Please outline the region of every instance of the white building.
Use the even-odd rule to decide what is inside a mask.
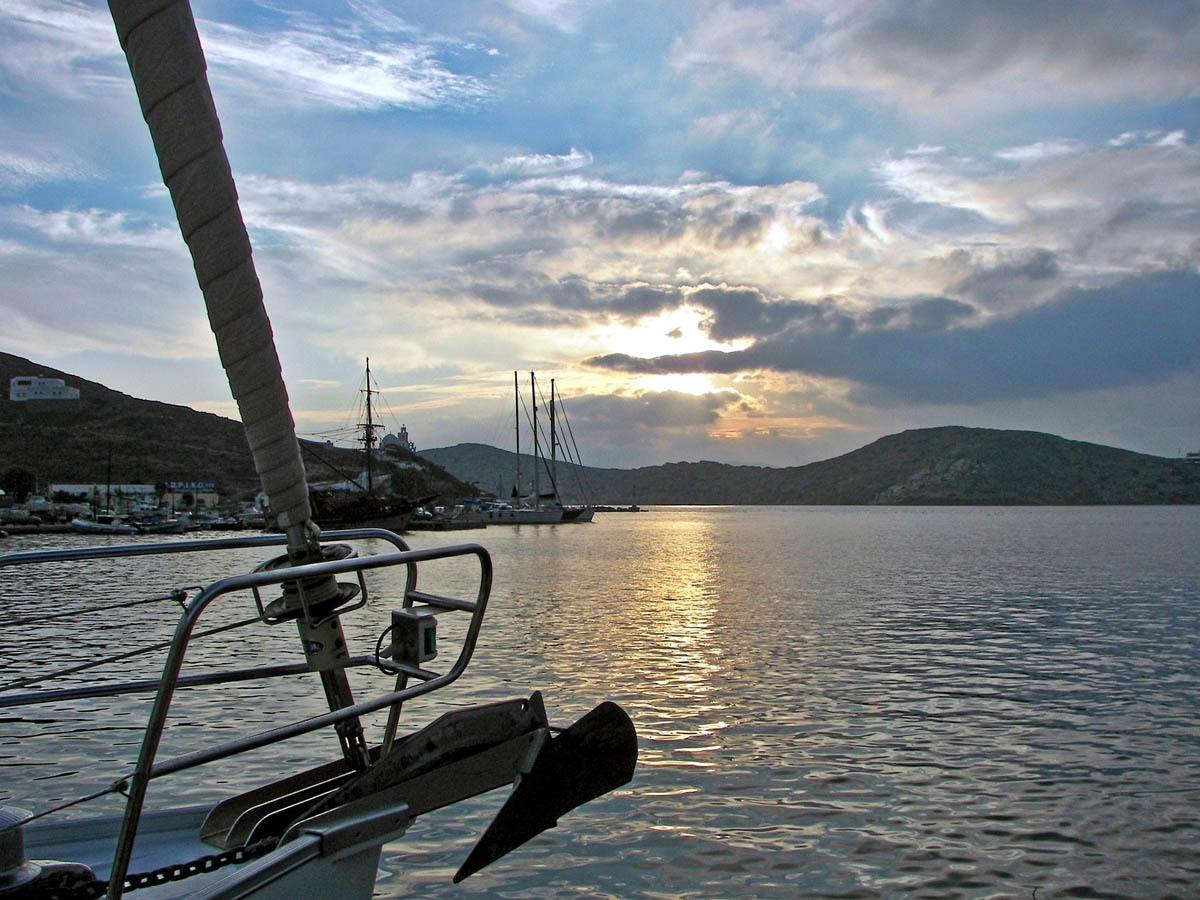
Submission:
[[[10,379],[10,401],[50,400],[79,400],[80,392],[78,388],[68,387],[62,379],[54,378],[44,378],[36,376],[18,376]]]
[[[380,442],[381,448],[395,447],[397,446],[414,453],[416,452],[416,446],[410,439],[406,426],[402,424],[399,435],[387,434]]]

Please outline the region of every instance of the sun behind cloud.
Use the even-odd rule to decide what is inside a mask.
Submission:
[[[719,390],[708,375],[697,373],[672,373],[664,375],[653,375],[638,379],[636,387],[640,390],[658,392],[674,391],[695,396],[702,396]]]

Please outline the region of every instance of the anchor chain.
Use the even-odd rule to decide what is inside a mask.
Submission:
[[[200,857],[189,862],[169,865],[145,872],[128,875],[124,880],[123,893],[146,887],[150,887],[183,880],[196,875],[210,873],[225,867],[250,861],[267,854],[279,844],[279,837],[268,837],[256,842],[221,852]],[[82,876],[75,872],[64,872],[34,880],[12,894],[4,894],[6,900],[93,900],[106,894],[110,882]]]

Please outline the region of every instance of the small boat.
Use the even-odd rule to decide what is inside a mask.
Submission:
[[[453,877],[457,883],[556,824],[565,813],[631,780],[638,742],[631,720],[616,704],[604,701],[565,730],[551,729],[541,693],[450,712],[402,733],[400,722],[403,704],[452,684],[463,674],[475,650],[492,584],[492,558],[475,544],[413,550],[393,531],[366,528],[323,534],[313,518],[300,447],[206,75],[203,53],[187,1],[110,0],[109,6],[208,310],[209,320],[278,534],[0,554],[4,574],[49,566],[52,584],[78,579],[91,593],[103,576],[118,579],[108,596],[125,596],[131,582],[119,562],[153,556],[155,572],[169,571],[180,554],[222,554],[258,548],[284,552],[194,589],[196,567],[181,564],[159,599],[181,606],[160,678],[80,683],[78,658],[59,673],[61,687],[30,690],[26,679],[0,687],[0,709],[55,704],[112,702],[133,692],[153,695],[135,762],[100,792],[72,796],[62,775],[52,790],[72,800],[35,812],[0,806],[0,897],[118,897],[142,887],[149,898],[366,900],[372,896],[382,845],[400,837],[414,817],[511,783],[514,789]],[[253,732],[230,737],[228,716],[188,733],[206,737],[174,757],[160,758],[177,689],[263,681],[253,709],[294,710],[294,703],[273,703],[264,683],[274,678],[310,679],[315,703],[329,710],[261,728],[253,714],[238,719]],[[207,766],[211,786],[241,782],[238,765],[252,751],[272,752],[282,776],[201,807],[147,806],[147,792],[180,773]],[[183,670],[193,638],[242,629],[275,629],[264,647],[292,647],[297,657],[248,666],[238,637],[225,639],[224,658],[206,643],[201,671]],[[450,583],[463,587],[462,561],[473,562],[473,592],[458,596],[430,591],[416,576],[447,561]],[[55,814],[110,794],[125,797],[122,815],[54,821]],[[379,636],[371,652],[351,654],[342,622],[350,615],[379,617],[365,626]],[[315,745],[303,737],[324,730],[335,732],[341,756],[297,764]],[[120,669],[134,651],[123,646],[107,658],[93,642],[84,668],[105,663]],[[391,571],[403,586],[390,604],[380,604],[373,580]],[[377,678],[356,697],[346,672],[352,668]],[[364,729],[364,716],[388,710],[378,741]],[[438,643],[438,618],[467,619],[447,632],[452,652]],[[279,641],[279,627],[296,629],[300,641]],[[80,575],[81,563],[95,564],[95,576]],[[105,600],[91,613],[112,614]],[[5,714],[0,724],[25,721]],[[139,651],[160,654],[160,644]]]
[[[134,524],[139,534],[185,534],[188,520],[175,518],[135,521]]]
[[[186,512],[177,517],[164,507],[133,516],[129,521],[136,529],[136,533],[146,535],[184,534],[192,523],[195,517]]]
[[[84,534],[128,535],[138,534],[138,528],[122,517],[109,512],[97,513],[92,519],[75,518],[70,521],[71,529],[77,533]]]

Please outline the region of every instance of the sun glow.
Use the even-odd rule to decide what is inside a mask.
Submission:
[[[671,391],[699,396],[714,392],[718,389],[712,382],[709,376],[699,373],[673,373],[669,374],[648,376],[638,379],[638,389],[656,392],[664,392]]]
[[[663,312],[656,316],[644,318],[633,325],[614,325],[611,329],[612,344],[621,348],[622,352],[636,357],[651,358],[659,356],[689,353],[715,349],[730,349],[730,345],[722,344],[711,339],[702,326],[705,315],[703,311],[685,306]]]

